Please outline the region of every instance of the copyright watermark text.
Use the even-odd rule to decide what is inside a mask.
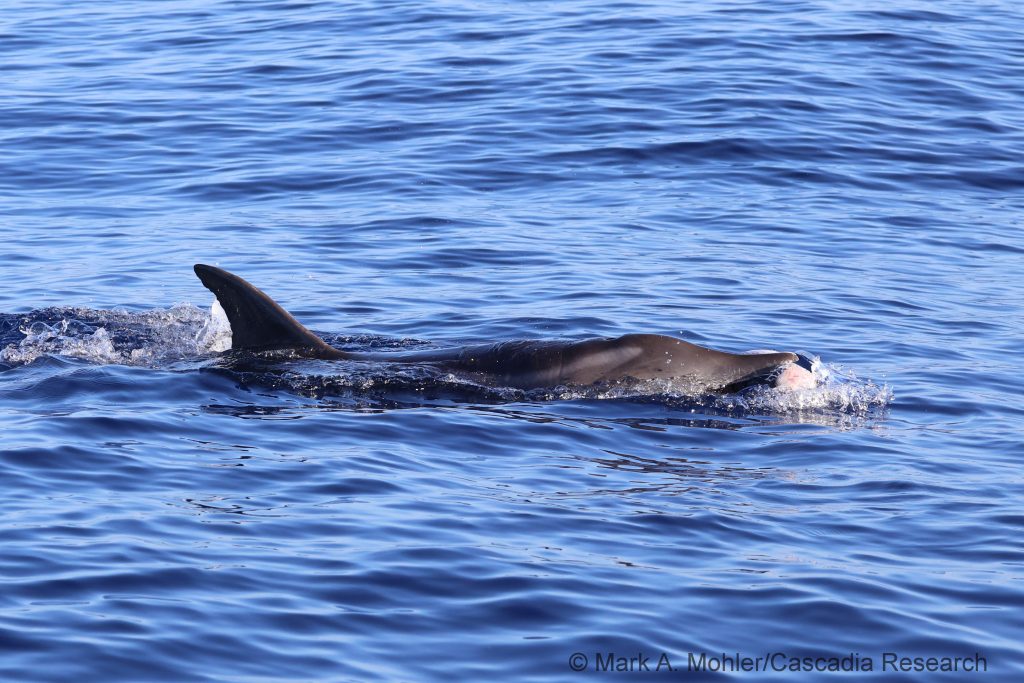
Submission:
[[[988,671],[987,658],[978,652],[965,656],[906,656],[893,652],[866,654],[855,652],[842,654],[790,655],[782,651],[759,654],[690,652],[684,653],[650,652],[622,653],[611,651],[575,652],[568,659],[569,668],[576,672],[662,672],[698,673],[711,672],[735,673],[754,672],[806,672],[825,673],[878,672],[899,673],[948,672],[983,673]]]

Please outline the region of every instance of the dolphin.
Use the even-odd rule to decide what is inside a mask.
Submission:
[[[674,337],[654,334],[628,334],[613,338],[594,338],[577,341],[528,340],[512,341],[410,352],[351,352],[334,348],[306,328],[269,296],[238,276],[214,266],[196,264],[193,269],[205,287],[213,292],[231,324],[232,348],[255,351],[287,350],[300,357],[422,365],[431,366],[495,386],[534,389],[636,380],[664,380],[698,393],[730,393],[754,384],[767,384],[786,389],[809,388],[815,384],[807,359],[795,353],[779,352],[737,354],[702,347]]]

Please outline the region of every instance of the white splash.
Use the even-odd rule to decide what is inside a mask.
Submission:
[[[100,310],[74,308],[38,311],[26,317],[26,323],[19,329],[26,336],[19,341],[0,349],[0,362],[15,364],[29,363],[46,354],[77,358],[100,364],[117,364],[151,366],[228,350],[231,345],[230,325],[218,303],[207,313],[190,304],[180,304],[169,308],[136,313],[120,310]]]
[[[209,352],[223,352],[232,348],[232,336],[230,324],[226,313],[216,298],[211,306],[209,319],[197,335],[197,344],[200,349]]]
[[[74,357],[101,364],[120,362],[120,356],[116,350],[105,328],[95,329],[74,319],[64,319],[52,325],[38,321],[21,330],[26,336],[18,345],[11,344],[0,351],[0,361],[13,364],[28,363],[43,355],[61,355]]]
[[[884,384],[880,385],[870,380],[860,380],[853,371],[825,364],[815,356],[812,363],[812,372],[817,383],[815,387],[782,391],[769,387],[755,387],[735,396],[721,397],[721,401],[728,401],[730,407],[737,407],[746,410],[789,414],[823,410],[857,414],[865,414],[874,409],[882,408],[892,402],[894,395],[890,386]]]

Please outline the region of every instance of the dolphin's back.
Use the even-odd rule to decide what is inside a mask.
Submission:
[[[757,378],[786,363],[796,361],[797,355],[790,353],[735,354],[699,346],[674,337],[651,334],[628,334],[617,338],[588,340],[570,345],[563,356],[563,379],[573,384],[585,384],[625,377],[642,380],[659,379],[685,382],[695,389],[719,390]]]
[[[698,346],[674,337],[650,334],[629,334],[615,338],[599,338],[572,342],[533,340],[400,353],[351,353],[334,349],[306,328],[267,295],[241,278],[219,268],[198,264],[193,267],[203,284],[215,294],[231,323],[233,349],[287,349],[306,357],[432,365],[458,372],[481,375],[502,386],[529,388],[553,387],[561,385],[586,385],[630,379],[642,380],[661,379],[685,383],[688,388],[704,391],[731,391],[761,379],[772,370],[798,359],[793,353],[734,354]]]

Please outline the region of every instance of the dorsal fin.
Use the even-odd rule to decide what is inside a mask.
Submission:
[[[214,293],[228,317],[232,329],[232,349],[296,349],[307,355],[330,358],[344,358],[348,355],[331,347],[305,327],[267,295],[240,277],[216,267],[196,263],[193,269],[204,285]]]

